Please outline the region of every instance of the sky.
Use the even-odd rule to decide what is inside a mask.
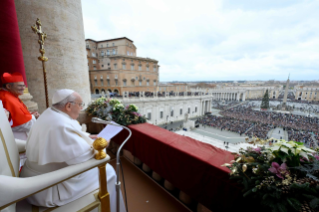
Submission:
[[[136,47],[138,57],[148,57],[159,61],[160,69],[160,81],[210,81],[239,80],[286,80],[290,73],[290,80],[319,80],[319,0],[195,0],[118,0],[114,1],[98,0],[82,0],[83,19],[86,38],[101,40],[123,37],[133,40]]]

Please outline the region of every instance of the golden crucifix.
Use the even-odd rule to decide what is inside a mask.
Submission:
[[[47,109],[49,106],[48,96],[47,85],[47,79],[45,66],[45,62],[48,61],[48,58],[44,56],[45,52],[44,47],[44,41],[46,40],[47,36],[47,34],[42,31],[41,22],[39,18],[38,18],[35,25],[30,27],[32,28],[32,29],[35,34],[38,34],[39,38],[38,43],[40,44],[40,48],[39,51],[41,54],[42,55],[38,57],[38,60],[42,61],[43,73],[45,90],[46,104]]]

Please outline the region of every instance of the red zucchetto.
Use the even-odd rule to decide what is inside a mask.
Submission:
[[[11,74],[9,73],[5,73],[1,76],[1,80],[3,84],[9,83],[20,82],[24,82],[23,77],[20,73],[16,72]]]

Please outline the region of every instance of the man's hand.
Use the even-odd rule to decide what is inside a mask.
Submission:
[[[40,115],[40,112],[39,114],[37,111],[31,114],[34,115],[37,120]]]
[[[98,136],[96,135],[89,135],[90,138],[94,140],[98,138]]]
[[[9,120],[10,113],[5,109],[4,110],[6,115]]]

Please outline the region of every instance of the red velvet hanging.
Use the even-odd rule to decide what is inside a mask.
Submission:
[[[17,17],[14,0],[1,0],[0,3],[0,63],[0,75],[2,76],[4,72],[12,73],[17,72],[21,73],[24,79],[25,84],[27,85],[22,49],[19,30]],[[2,86],[1,80],[0,82],[0,86]],[[30,29],[30,33],[32,33],[31,28]]]

